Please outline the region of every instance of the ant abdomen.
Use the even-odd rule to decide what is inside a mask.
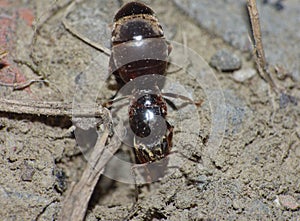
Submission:
[[[154,13],[149,7],[141,3],[135,2],[131,2],[122,7],[115,16],[114,21],[114,25],[112,33],[112,50],[110,60],[110,70],[116,78],[120,88],[126,83],[137,77],[151,74],[162,75],[166,73],[168,55],[172,49],[164,37],[163,30]]]

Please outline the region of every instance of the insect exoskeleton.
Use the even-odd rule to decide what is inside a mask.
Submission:
[[[172,146],[173,128],[166,119],[167,113],[167,108],[166,101],[163,97],[161,92],[164,82],[168,61],[167,61],[171,48],[164,36],[163,30],[153,10],[144,4],[137,2],[130,2],[122,7],[115,15],[111,41],[112,48],[109,66],[110,70],[117,80],[119,92],[124,97],[129,98],[128,121],[129,139],[133,146],[137,162],[140,164],[146,164],[162,160],[170,153]],[[156,180],[163,172],[164,163],[159,165],[159,175],[156,172],[157,168],[150,169],[150,167],[146,168],[150,177]]]
[[[122,7],[115,15],[111,41],[112,45],[112,48],[110,60],[110,70],[116,78],[117,81],[120,87],[131,80],[137,77],[150,74],[165,75],[167,66],[167,61],[168,56],[171,51],[171,47],[168,43],[164,36],[163,30],[153,10],[144,4],[137,2],[130,2]]]

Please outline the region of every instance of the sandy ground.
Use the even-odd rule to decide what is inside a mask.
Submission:
[[[250,53],[232,46],[206,27],[201,27],[171,1],[147,1],[155,11],[163,26],[168,39],[183,44],[196,52],[180,51],[180,47],[175,44],[171,57],[168,79],[171,83],[165,90],[173,90],[183,94],[181,86],[185,87],[185,95],[193,96],[194,100],[204,100],[202,106],[196,109],[193,105],[188,105],[177,112],[169,108],[169,122],[175,126],[174,139],[174,151],[184,154],[183,162],[174,168],[160,181],[140,186],[138,203],[132,212],[135,189],[134,185],[117,181],[102,177],[97,186],[88,209],[86,220],[119,220],[131,214],[131,220],[300,220],[300,117],[299,100],[300,96],[299,81],[288,73],[294,69],[288,67],[276,73],[271,65],[271,72],[275,81],[290,97],[276,92],[257,74],[241,82],[236,81],[231,72],[210,71],[207,63],[218,50],[225,49],[237,55],[242,61],[241,71],[256,68]],[[75,37],[65,30],[62,21],[69,4],[68,0],[45,3],[45,1],[14,1],[0,0],[0,31],[1,48],[9,52],[5,59],[11,66],[0,71],[0,80],[7,83],[20,82],[37,78],[38,73],[47,80],[47,84],[41,82],[35,83],[25,90],[14,90],[10,87],[0,86],[1,98],[24,101],[30,100],[43,101],[77,102],[80,92],[88,92],[84,98],[86,102],[104,101],[116,93],[100,80],[106,79],[108,62],[108,57]],[[62,201],[71,182],[78,181],[87,162],[77,145],[74,134],[69,131],[71,120],[67,118],[35,116],[0,112],[0,216],[1,220],[55,220],[60,212]],[[113,2],[112,1],[86,1],[75,6],[66,18],[67,22],[85,37],[109,47],[109,38],[113,15],[120,5],[118,1]],[[33,66],[15,63],[16,59],[24,61]],[[119,154],[129,158],[125,150]],[[278,50],[277,45],[273,43],[274,51]],[[84,75],[86,83],[80,84]],[[284,58],[294,59],[293,55]],[[180,85],[174,89],[171,85]]]

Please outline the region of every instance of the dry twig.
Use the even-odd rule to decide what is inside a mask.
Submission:
[[[269,72],[266,60],[263,46],[262,42],[262,38],[260,25],[259,16],[256,4],[256,0],[248,0],[248,1],[247,5],[251,23],[252,33],[253,35],[256,59],[255,60],[257,67],[259,73],[262,78],[265,79],[276,92],[280,92],[277,86],[271,76]]]
[[[72,221],[80,221],[84,220],[85,215],[88,205],[90,198],[99,179],[103,171],[105,166],[108,162],[112,156],[118,149],[120,145],[119,140],[114,136],[108,146],[105,146],[109,134],[109,130],[107,128],[102,135],[101,139],[98,138],[97,142],[95,146],[91,155],[91,158],[88,163],[79,182],[71,187],[64,201],[61,213],[58,220],[63,221],[69,220]]]
[[[8,53],[7,51],[1,48],[0,49],[0,59],[4,58]]]
[[[0,86],[11,87],[15,90],[20,90],[24,89],[28,87],[34,83],[39,82],[46,82],[46,81],[40,78],[36,79],[34,79],[26,81],[27,82],[15,83],[8,83],[0,82]]]
[[[42,79],[45,79],[46,77],[45,73],[43,73],[43,71],[34,66],[31,62],[23,60],[18,59],[14,59],[13,61],[18,64],[27,66],[30,70]]]
[[[72,118],[73,111],[72,108],[72,104],[70,103],[55,102],[27,101],[10,100],[4,99],[0,99],[0,112],[12,113],[21,114],[27,114],[41,116],[39,115],[50,116],[63,116],[67,117]],[[77,113],[76,112],[76,117],[102,117],[103,115],[103,109],[99,107],[95,110],[91,110],[91,108],[82,108],[81,114]]]
[[[66,30],[69,32],[74,36],[85,43],[94,48],[104,53],[105,55],[110,56],[110,49],[107,48],[101,44],[91,41],[91,40],[80,33],[68,23],[66,18],[69,13],[73,10],[76,4],[80,2],[80,1],[77,2],[75,1],[71,3],[66,10],[66,11],[62,20],[62,22]]]

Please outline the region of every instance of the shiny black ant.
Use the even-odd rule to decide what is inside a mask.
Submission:
[[[178,97],[190,103],[197,104],[190,99],[184,96],[167,93],[162,93],[161,90],[164,85],[164,80],[162,77],[166,75],[166,71],[168,64],[167,60],[172,48],[164,36],[163,30],[153,10],[144,4],[134,1],[124,5],[115,15],[111,41],[112,47],[109,65],[110,72],[114,75],[118,85],[118,89],[121,89],[124,85],[132,83],[131,90],[121,98],[128,98],[130,102],[128,114],[129,118],[129,125],[133,133],[133,143],[135,155],[138,163],[145,164],[163,159],[170,154],[172,146],[173,130],[174,127],[166,120],[167,112],[167,103],[171,102],[164,96],[173,97]],[[148,171],[151,179],[156,179],[156,175]],[[115,102],[119,99],[114,99],[111,103]]]

